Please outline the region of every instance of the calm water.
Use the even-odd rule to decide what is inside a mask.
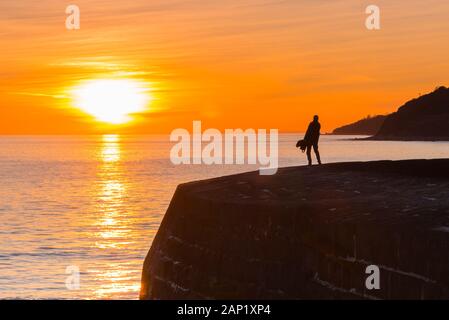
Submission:
[[[168,159],[170,144],[167,136],[98,136],[56,137],[0,137],[0,298],[62,299],[66,298],[97,299],[137,299],[140,286],[140,278],[143,261],[177,184],[187,181],[258,169],[253,166],[173,166]],[[394,142],[350,141],[348,137],[322,136],[321,147],[323,162],[329,162],[386,159],[429,158],[449,158],[449,142]],[[282,135],[280,143],[280,166],[305,165],[305,157],[293,147],[299,135]],[[80,290],[67,290],[65,284],[67,266],[78,266],[81,272]]]

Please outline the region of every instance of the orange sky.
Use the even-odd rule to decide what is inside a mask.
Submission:
[[[324,132],[370,114],[383,114],[393,111],[404,102],[441,85],[449,85],[449,4],[447,0],[374,1],[381,9],[381,31],[369,31],[364,27],[365,7],[372,2],[349,0],[139,0],[127,1],[105,0],[76,0],[72,2],[57,0],[17,0],[0,2],[0,134],[57,134],[111,132],[142,133],[165,133],[179,127],[191,128],[192,120],[203,120],[203,127],[228,128],[277,128],[283,131],[303,131],[313,114],[319,113]],[[120,127],[105,127],[74,107],[68,93],[81,80],[110,77],[139,79],[147,84],[153,95],[148,111],[136,116],[136,121]],[[65,7],[73,2],[81,9],[81,30],[69,31],[65,28]]]

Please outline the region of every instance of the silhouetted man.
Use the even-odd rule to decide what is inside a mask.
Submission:
[[[320,130],[321,126],[319,122],[318,123],[319,116],[315,115],[312,122],[309,125],[304,139],[307,143],[307,147],[306,151],[309,165],[310,167],[312,165],[311,152],[312,146],[318,162],[320,164],[321,164],[320,153],[319,155],[318,145],[320,134]]]

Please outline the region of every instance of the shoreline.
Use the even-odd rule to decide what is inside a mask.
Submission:
[[[449,137],[381,137],[371,136],[373,137],[366,138],[363,140],[372,141],[406,141],[425,142],[445,142],[449,141]]]
[[[449,137],[421,137],[417,136],[413,137],[402,137],[398,136],[392,137],[383,137],[371,136],[364,134],[340,134],[326,133],[325,136],[366,136],[368,137],[361,138],[357,138],[347,139],[349,140],[353,140],[357,141],[361,140],[366,141],[395,141],[402,142],[400,141],[422,142],[449,142]]]

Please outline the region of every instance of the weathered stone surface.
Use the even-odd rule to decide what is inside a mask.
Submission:
[[[298,167],[281,169],[275,176],[261,176],[256,172],[184,184],[178,187],[144,264],[141,294],[141,299],[448,299],[449,293],[449,160],[410,160],[329,164],[318,167]],[[380,290],[369,290],[365,287],[366,267],[373,264],[380,268]]]

